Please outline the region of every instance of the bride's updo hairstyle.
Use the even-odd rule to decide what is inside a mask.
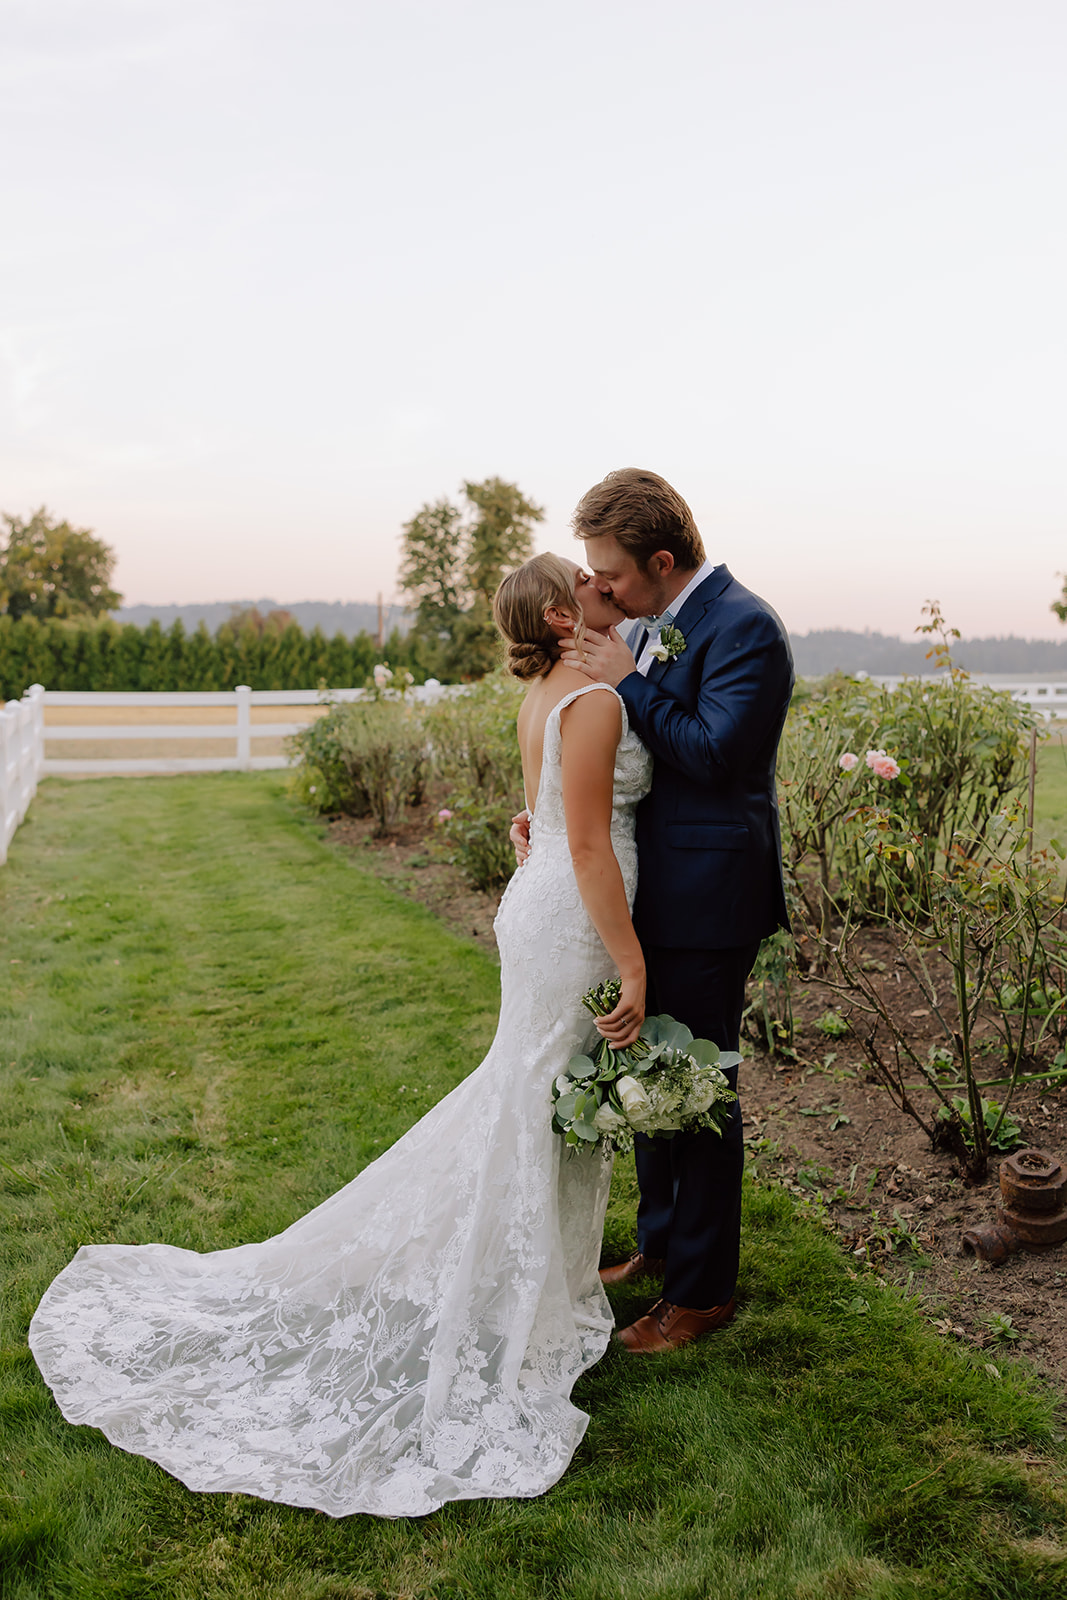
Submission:
[[[545,675],[559,658],[561,644],[544,616],[552,606],[575,618],[574,641],[580,653],[585,630],[581,609],[575,599],[573,572],[554,554],[536,555],[503,579],[494,597],[493,612],[496,624],[507,643],[506,668],[518,679],[528,681]]]

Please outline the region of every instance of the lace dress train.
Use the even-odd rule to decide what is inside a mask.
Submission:
[[[83,1247],[49,1287],[30,1325],[30,1347],[67,1420],[99,1427],[116,1446],[152,1459],[194,1490],[241,1492],[338,1516],[361,1512],[390,1516],[424,1514],[453,1499],[538,1495],[560,1478],[589,1422],[569,1398],[574,1381],[604,1353],[612,1318],[596,1272],[610,1173],[608,1158],[568,1155],[549,1127],[553,1077],[593,1036],[579,996],[611,972],[607,955],[581,904],[567,848],[560,787],[560,709],[549,718],[529,860],[505,892],[496,925],[501,957],[501,1011],[496,1037],[483,1063],[401,1139],[343,1189],[273,1239],[205,1254],[163,1245]],[[636,881],[632,812],[649,784],[650,759],[625,724],[616,760],[613,842],[631,899]]]

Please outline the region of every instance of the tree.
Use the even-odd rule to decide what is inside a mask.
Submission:
[[[277,608],[262,614],[257,607],[243,608],[237,605],[232,607],[228,618],[219,628],[229,628],[235,635],[239,635],[245,628],[251,629],[258,638],[263,638],[265,634],[273,632],[281,633],[295,621],[288,610]]]
[[[6,541],[0,551],[0,607],[16,619],[28,614],[43,619],[54,617],[98,616],[120,605],[123,596],[109,587],[116,559],[114,551],[89,530],[73,528],[68,522],[57,522],[43,505],[26,520],[3,512],[2,520],[7,526]]]
[[[1052,602],[1050,608],[1057,616],[1061,623],[1067,622],[1067,577],[1064,577],[1060,598]]]
[[[430,504],[425,504],[403,528],[403,554],[399,580],[399,587],[415,601],[420,621],[455,615],[461,609],[463,512],[445,498]]]
[[[410,657],[423,671],[447,679],[477,677],[491,669],[499,653],[499,642],[492,623],[491,600],[503,575],[531,556],[533,525],[544,518],[543,509],[525,498],[518,487],[497,477],[478,482],[464,481],[465,509],[445,499],[425,504],[405,526],[399,586],[416,604],[416,619]]]
[[[504,573],[520,565],[532,555],[532,526],[544,518],[544,510],[524,497],[516,486],[495,477],[481,483],[465,482],[462,489],[475,517],[469,524],[465,571],[467,587],[475,596],[480,595],[490,604]]]

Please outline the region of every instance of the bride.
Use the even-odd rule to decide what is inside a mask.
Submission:
[[[507,887],[495,925],[501,956],[501,1012],[496,1037],[483,1063],[401,1139],[343,1189],[271,1240],[203,1254],[161,1244],[84,1246],[48,1289],[30,1325],[32,1351],[67,1420],[100,1428],[113,1444],[156,1461],[193,1490],[241,1492],[330,1514],[422,1515],[454,1499],[540,1495],[565,1472],[589,1420],[569,1399],[573,1383],[605,1350],[613,1320],[596,1271],[611,1161],[600,1153],[567,1155],[550,1127],[552,1079],[594,1034],[579,998],[590,985],[620,973],[621,1004],[596,1025],[616,1045],[636,1039],[644,1014],[644,964],[629,915],[636,879],[633,811],[649,785],[651,760],[629,728],[619,695],[559,662],[560,640],[607,628],[622,616],[573,563],[542,554],[503,580],[495,600],[495,619],[509,643],[509,668],[529,685],[517,725],[531,826],[531,855]]]

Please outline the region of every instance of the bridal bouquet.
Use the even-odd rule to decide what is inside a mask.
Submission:
[[[593,1054],[575,1056],[553,1082],[553,1127],[571,1147],[591,1149],[602,1141],[616,1151],[631,1150],[636,1132],[668,1137],[679,1131],[709,1128],[721,1135],[735,1098],[722,1069],[740,1063],[738,1052],[721,1052],[713,1042],[694,1038],[690,1030],[667,1015],[646,1017],[638,1040],[619,1050],[601,1038]],[[617,978],[588,991],[581,1001],[596,1017],[609,1014],[618,1003],[622,986]]]

